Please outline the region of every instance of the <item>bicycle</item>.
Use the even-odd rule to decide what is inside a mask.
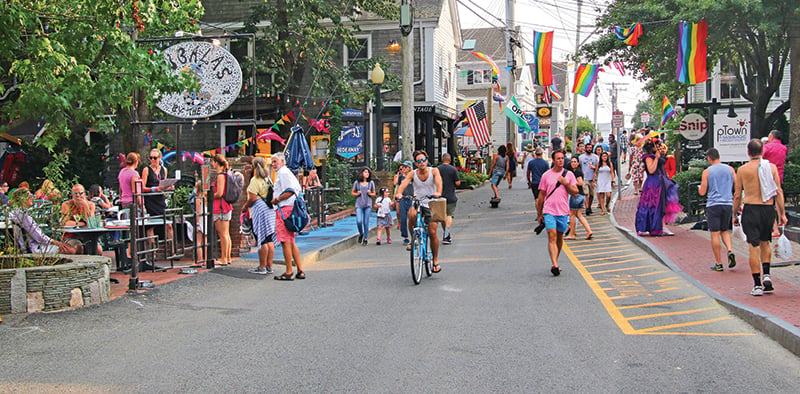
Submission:
[[[432,275],[433,271],[432,269],[433,261],[432,253],[429,249],[428,235],[428,228],[423,218],[420,200],[414,195],[412,199],[414,207],[416,211],[416,224],[411,234],[412,238],[410,243],[411,247],[410,252],[410,260],[412,279],[416,286],[421,282],[423,265],[428,278]],[[430,196],[425,198],[432,198]]]

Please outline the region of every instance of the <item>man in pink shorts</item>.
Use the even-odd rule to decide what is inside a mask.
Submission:
[[[276,215],[276,240],[281,243],[286,267],[285,273],[279,276],[274,277],[275,280],[290,281],[296,279],[305,279],[306,276],[302,269],[301,257],[298,246],[295,242],[295,234],[286,228],[283,218],[287,217],[291,214],[294,202],[301,188],[299,181],[285,164],[285,156],[281,153],[274,153],[271,158],[271,167],[276,173],[276,181],[274,187],[276,195],[271,202],[277,206],[279,211]],[[297,273],[293,276],[292,260],[297,266]]]

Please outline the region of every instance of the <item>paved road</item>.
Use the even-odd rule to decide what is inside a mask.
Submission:
[[[247,274],[242,267],[227,267],[159,287],[143,295],[121,298],[105,305],[64,313],[31,315],[6,321],[0,328],[0,391],[159,392],[579,392],[743,392],[752,390],[794,393],[800,383],[800,359],[731,315],[710,298],[630,244],[602,217],[593,215],[594,241],[570,241],[561,260],[562,276],[551,277],[544,236],[533,235],[532,195],[519,182],[514,190],[502,190],[503,200],[499,209],[488,209],[489,187],[461,193],[453,244],[442,248],[443,272],[413,286],[407,256],[395,235],[393,245],[355,247],[307,267],[308,280],[285,283]]]

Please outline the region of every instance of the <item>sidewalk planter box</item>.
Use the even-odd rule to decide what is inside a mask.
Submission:
[[[88,305],[100,304],[109,300],[111,295],[110,276],[111,258],[103,256],[83,255],[58,255],[54,257],[65,261],[54,265],[12,269],[0,269],[0,314],[44,312],[57,311]]]

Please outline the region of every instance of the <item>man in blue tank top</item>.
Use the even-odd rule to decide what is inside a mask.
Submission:
[[[733,190],[735,175],[733,168],[721,162],[719,151],[715,148],[708,148],[706,157],[710,165],[702,174],[702,180],[698,190],[700,195],[707,195],[706,213],[708,229],[711,233],[711,244],[716,263],[709,268],[716,271],[723,271],[720,247],[720,238],[727,251],[728,267],[732,268],[736,265],[735,256],[732,251],[731,233],[733,198]]]

